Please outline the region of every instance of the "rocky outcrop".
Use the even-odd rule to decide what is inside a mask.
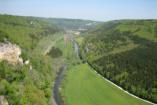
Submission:
[[[7,43],[0,43],[0,61],[4,61],[3,60],[7,61],[12,64],[23,64],[23,61],[21,57],[20,59],[21,51],[20,47],[15,44]]]
[[[0,105],[9,105],[8,101],[7,100],[4,96],[0,96]]]

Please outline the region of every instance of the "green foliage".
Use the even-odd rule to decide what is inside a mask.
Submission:
[[[50,101],[52,85],[55,73],[52,69],[52,61],[51,57],[47,56],[43,56],[43,52],[37,52],[36,49],[43,49],[39,44],[42,39],[50,39],[50,41],[45,42],[45,45],[48,45],[51,40],[55,40],[52,36],[56,33],[61,31],[60,29],[51,23],[48,22],[47,19],[43,18],[27,17],[16,16],[4,15],[0,15],[0,42],[4,42],[7,38],[11,43],[19,45],[22,51],[21,57],[22,57],[24,61],[28,60],[31,62],[27,65],[22,65],[24,66],[16,65],[12,65],[5,61],[0,61],[0,95],[5,95],[9,103],[9,105],[47,105]]]
[[[24,96],[21,97],[23,97],[22,101],[22,105],[36,105],[34,104],[41,105],[47,105],[46,99],[44,95],[44,92],[39,89],[36,87],[32,85],[28,85],[24,87],[24,94],[25,92]]]
[[[3,35],[3,37],[0,37],[1,38],[0,40],[4,40],[4,36],[12,42],[13,42],[17,44],[21,47],[25,49],[30,50],[34,48],[35,48],[36,44],[40,40],[38,40],[47,35],[52,35],[57,32],[61,30],[51,23],[47,22],[47,19],[43,18],[24,17],[16,16],[4,15],[0,15],[0,30],[3,32],[0,32],[0,35]]]
[[[15,105],[20,104],[20,95],[18,94],[20,90],[19,89],[18,90],[19,86],[18,84],[15,83],[19,83],[23,82],[25,77],[26,77],[26,72],[25,74],[26,70],[24,66],[21,70],[21,67],[17,67],[16,65],[16,67],[7,63],[8,62],[0,62],[0,68],[1,66],[0,71],[0,94],[6,96],[8,100],[11,105]]]
[[[156,33],[155,28],[156,30],[157,21],[155,20],[123,20],[119,21],[116,21],[105,23],[99,27],[96,28],[91,30],[87,33],[88,35],[86,36],[81,49],[81,54],[93,68],[94,68],[102,75],[115,83],[119,85],[126,90],[138,96],[149,100],[155,102],[157,102],[156,95],[157,95],[156,88],[157,90],[157,85],[156,83],[157,79],[156,74],[157,76],[157,67],[156,65],[157,61],[157,57],[156,53],[157,49],[157,40]]]
[[[7,41],[8,39],[7,33],[4,32],[0,30],[0,42],[4,42],[6,38]]]
[[[62,56],[62,51],[58,48],[52,47],[49,53],[48,53],[52,58],[56,58]]]
[[[23,80],[25,76],[24,71],[21,71],[19,68],[21,67],[15,67],[11,65],[10,65],[6,62],[0,62],[0,68],[1,66],[0,71],[0,78],[5,79],[9,82],[18,81],[19,81]]]

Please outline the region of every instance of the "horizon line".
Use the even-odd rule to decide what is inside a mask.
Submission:
[[[6,15],[10,16],[8,15],[13,16],[26,17],[33,17],[40,18],[44,18],[51,19],[49,18],[56,19],[68,19],[81,20],[89,21],[102,22],[116,21],[121,20],[157,20],[157,18],[126,18],[112,19],[104,19],[104,21],[102,20],[89,19],[85,18],[79,18],[65,17],[58,17],[44,16],[40,16],[26,15],[12,14],[4,13],[0,13],[0,15]]]

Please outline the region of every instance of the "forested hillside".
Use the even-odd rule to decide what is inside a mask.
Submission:
[[[0,62],[0,94],[1,98],[2,96],[6,98],[9,104],[10,105],[46,105],[50,102],[50,98],[52,94],[52,85],[55,73],[52,67],[51,57],[47,56],[44,56],[37,50],[36,49],[41,46],[37,46],[41,39],[43,39],[46,37],[50,37],[54,35],[56,33],[61,31],[61,30],[57,28],[55,24],[48,23],[46,19],[31,17],[12,16],[8,15],[0,15],[0,44],[3,43],[10,43],[15,44],[20,47],[22,52],[21,57],[23,60],[23,64],[18,64],[14,65],[9,62],[2,60]],[[6,50],[4,49],[6,48],[2,49],[0,50]]]
[[[77,29],[81,30],[84,29],[82,30],[86,29],[86,30],[90,28],[92,28],[101,23],[102,22],[87,20],[76,19],[72,19],[58,18],[49,18],[48,21],[53,23],[62,28],[68,30],[79,30]]]
[[[157,103],[157,20],[122,20],[118,21],[113,21],[107,22],[102,25],[99,26],[94,29],[88,31],[84,37],[83,43],[81,47],[81,57],[85,60],[99,73],[103,76],[107,78],[120,86],[126,90],[140,97]]]

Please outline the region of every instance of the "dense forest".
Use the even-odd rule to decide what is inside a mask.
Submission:
[[[62,31],[55,25],[51,23],[48,23],[46,19],[45,20],[40,18],[30,17],[13,16],[7,15],[0,15],[0,43],[8,43],[8,41],[13,44],[14,44],[18,45],[21,49],[22,53],[21,56],[25,62],[27,59],[30,63],[26,65],[13,65],[6,61],[0,61],[0,95],[3,95],[8,101],[9,105],[47,105],[50,101],[51,94],[53,83],[52,85],[55,76],[54,75],[54,70],[52,69],[52,65],[50,61],[51,59],[50,57],[46,57],[41,55],[40,52],[36,52],[36,50],[34,50],[37,46],[40,39],[44,38],[44,37],[53,35],[58,32]]]
[[[110,21],[98,26],[97,27],[86,32],[84,36],[84,40],[82,45],[81,48],[81,57],[86,61],[99,73],[103,76],[122,87],[124,89],[140,97],[151,101],[157,103],[157,20],[122,20],[116,21],[118,20],[114,21]]]

